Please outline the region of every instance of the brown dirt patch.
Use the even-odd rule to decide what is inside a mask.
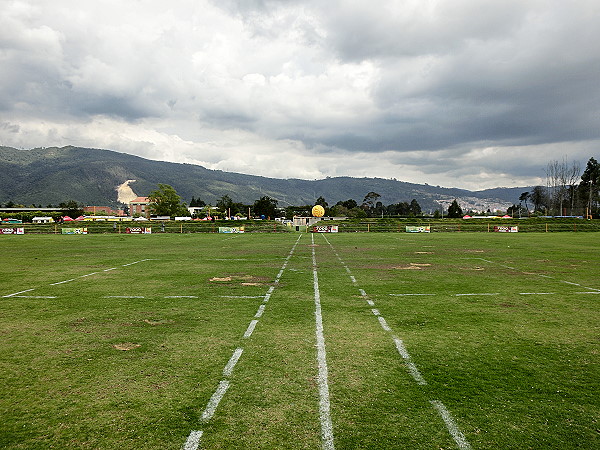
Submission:
[[[160,325],[175,323],[171,320],[161,320],[155,321],[157,320],[144,319],[144,322],[148,324],[153,326]]]
[[[123,351],[127,351],[132,350],[136,348],[141,347],[141,344],[127,342],[125,343],[114,344],[113,347],[118,350]]]

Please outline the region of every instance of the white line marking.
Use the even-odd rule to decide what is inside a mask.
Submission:
[[[141,260],[126,264],[123,264],[122,267],[130,266],[136,264],[143,262],[150,261],[155,261],[158,259],[143,259]]]
[[[124,296],[126,295],[120,296],[114,295],[112,296],[105,296],[102,298],[120,298],[124,299],[133,298],[146,298],[143,296]]]
[[[184,445],[183,450],[197,450],[199,446],[201,437],[202,437],[203,433],[203,431],[192,431],[188,437]]]
[[[98,274],[99,273],[101,272],[92,272],[94,273],[84,274],[86,275],[81,275],[80,278],[82,278]]]
[[[357,282],[355,277],[351,275],[350,278],[352,282],[356,284]]]
[[[198,296],[188,295],[175,295],[171,296],[166,296],[163,298],[199,298]]]
[[[390,332],[392,331],[385,320],[382,316],[377,316],[378,321],[379,319],[380,324],[385,331]]]
[[[263,296],[251,296],[233,295],[221,295],[220,298],[241,298],[252,299],[263,298]]]
[[[454,296],[493,296],[500,295],[500,293],[467,293],[463,294],[454,294]]]
[[[363,289],[359,289],[359,291],[361,295],[361,296],[366,297],[367,295],[365,291]]]
[[[523,293],[519,293],[519,295],[553,295],[557,293],[551,292],[536,292],[538,293],[532,292],[521,292]]]
[[[448,411],[442,403],[442,402],[435,400],[431,400],[430,402],[435,408],[438,412],[444,421],[451,435],[460,449],[465,450],[471,449],[470,445],[463,434],[459,429]]]
[[[201,420],[204,422],[208,422],[213,416],[219,404],[227,390],[229,386],[229,381],[225,380],[222,380],[210,399],[203,413],[202,412]]]
[[[380,313],[378,309],[373,308],[372,310],[371,310],[374,315],[376,316],[380,316]]]
[[[567,281],[564,281],[562,282],[570,285],[581,286],[581,284]]]
[[[321,427],[322,448],[325,450],[334,450],[333,429],[330,413],[330,406],[328,380],[328,369],[326,359],[326,354],[321,307],[315,250],[312,246],[313,281],[315,308],[315,319],[317,347],[318,374],[319,396],[320,397],[319,408]],[[314,235],[312,235],[312,241],[314,245]]]
[[[434,296],[437,294],[431,293],[406,293],[402,294],[388,294],[391,296]]]
[[[33,287],[32,289],[28,289],[23,291],[17,292],[12,294],[4,295],[3,298],[7,298],[16,296],[23,293],[33,291],[34,289]]]
[[[254,317],[256,318],[260,318],[264,312],[266,306],[265,304],[261,304],[259,307],[257,312]]]
[[[395,336],[393,338],[396,347],[400,355],[404,359],[410,374],[416,382],[420,385],[426,385],[427,383],[416,366],[412,361],[408,352],[404,346],[402,340]]]
[[[410,356],[405,348],[402,340],[397,337],[393,337],[397,350],[404,360],[405,359],[409,360]]]
[[[246,331],[243,336],[243,338],[249,338],[252,334],[258,322],[258,320],[252,320],[249,325]]]
[[[118,269],[114,267],[112,268],[104,269],[103,272],[106,272]]]
[[[366,300],[370,307],[371,305],[371,307],[375,306],[374,302],[372,300],[368,299]]]
[[[46,299],[51,299],[58,298],[55,296],[32,296],[20,295],[16,295],[12,297],[21,298],[27,298]]]
[[[595,291],[593,292],[576,292],[576,294],[600,294],[600,291]]]
[[[68,279],[70,280],[66,280],[50,284],[50,286],[58,285],[68,283],[76,280],[74,279]]]
[[[243,348],[237,348],[234,352],[227,364],[223,370],[223,376],[229,377],[232,373],[234,368],[242,354],[243,350]]]

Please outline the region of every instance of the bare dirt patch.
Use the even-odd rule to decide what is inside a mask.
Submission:
[[[132,350],[136,348],[141,347],[141,344],[127,342],[125,343],[114,344],[113,347],[118,350],[123,351],[127,351]]]
[[[152,326],[171,324],[175,322],[171,320],[156,320],[144,319],[144,322]]]
[[[260,277],[247,274],[242,274],[240,275],[230,275],[218,277],[213,277],[209,279],[210,282],[221,283],[238,283],[245,286],[261,286],[268,283],[270,280],[265,277]]]

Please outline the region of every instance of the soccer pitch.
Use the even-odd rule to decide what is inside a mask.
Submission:
[[[296,233],[40,236],[2,236],[0,242],[3,263],[0,272],[0,448],[183,449],[284,449],[377,449],[600,448],[600,254],[599,233],[438,233],[434,234],[376,233],[302,234]]]

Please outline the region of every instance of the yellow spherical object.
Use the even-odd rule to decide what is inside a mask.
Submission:
[[[320,205],[315,205],[312,209],[312,215],[315,217],[320,217],[324,216],[325,212],[324,208]]]

